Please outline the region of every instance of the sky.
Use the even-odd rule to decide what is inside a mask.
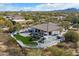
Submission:
[[[79,8],[79,3],[0,3],[0,11],[22,11],[20,10],[27,11],[50,11],[57,10],[61,10],[69,8]]]

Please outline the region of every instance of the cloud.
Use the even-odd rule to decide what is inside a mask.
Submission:
[[[18,11],[22,10],[27,11],[46,11],[59,10],[70,8],[79,8],[79,4],[75,3],[45,3],[37,4],[33,6],[28,6],[27,5],[27,4],[22,5],[22,6],[18,6],[17,4],[19,3],[13,4],[7,4],[9,3],[5,4],[1,3],[0,6],[0,11]],[[23,5],[26,5],[26,6],[25,6]],[[20,4],[21,5],[21,2]],[[31,5],[31,4],[30,3],[30,5]]]
[[[42,10],[48,11],[55,10],[60,10],[70,8],[78,8],[79,6],[79,4],[66,3],[53,3],[49,4],[45,4],[37,5],[35,8],[35,10],[39,10],[37,11]]]
[[[2,3],[1,4],[0,2],[0,7],[2,7],[6,5]]]

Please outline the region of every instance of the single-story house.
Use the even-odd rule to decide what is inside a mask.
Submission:
[[[25,21],[25,18],[21,16],[17,15],[16,15],[12,17],[12,21],[18,22]]]
[[[58,20],[62,20],[66,18],[66,16],[55,16],[51,17],[54,18]]]
[[[64,37],[58,36],[60,33],[60,29],[61,27],[54,23],[48,22],[50,23],[45,23],[36,25],[22,30],[19,32],[20,35],[26,37],[31,35],[32,36],[33,35],[32,39],[33,38],[37,41],[33,41],[37,43],[38,44],[34,46],[31,44],[28,46],[25,45],[19,42],[19,44],[23,47],[36,48],[46,48],[50,46],[55,45],[59,42],[64,40]],[[13,35],[17,34],[17,33],[16,31]],[[15,37],[14,36],[14,38],[15,38]],[[17,41],[18,41],[18,40],[17,39]]]
[[[25,21],[25,18],[23,16],[12,14],[8,15],[7,15],[3,18],[9,19],[13,21],[18,22]]]
[[[20,23],[24,29],[25,26],[26,28],[26,21],[24,17],[20,15],[16,15],[12,14],[11,15],[7,15],[4,17],[8,20],[10,20],[16,23]]]
[[[5,32],[9,30],[9,27],[5,26],[0,26],[0,30],[1,30]]]
[[[29,25],[26,25],[34,22],[35,21],[31,19],[25,20],[26,19],[22,16],[20,15],[16,15],[12,14],[11,15],[7,15],[3,18],[5,18],[12,21],[16,23],[20,23],[22,26],[23,27],[27,27]]]
[[[60,33],[60,29],[61,27],[54,23],[49,22],[48,24],[46,23],[36,25],[32,27],[33,34],[34,33],[40,33],[42,35],[59,35]]]

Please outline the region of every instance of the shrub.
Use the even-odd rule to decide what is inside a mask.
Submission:
[[[51,51],[52,55],[57,56],[68,56],[72,55],[72,52],[70,50],[66,50],[61,48],[59,48],[55,46],[52,47],[51,48],[50,46],[49,51]]]
[[[69,30],[65,35],[64,33],[65,41],[70,42],[77,42],[79,39],[79,34],[72,30]]]
[[[28,51],[27,52],[27,56],[41,56],[43,52],[41,49],[32,49]]]
[[[58,43],[57,46],[61,48],[64,47],[65,44],[62,42]]]

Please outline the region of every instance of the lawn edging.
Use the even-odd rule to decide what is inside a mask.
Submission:
[[[14,35],[12,34],[11,33],[11,37],[15,39],[18,44],[22,47],[27,48],[40,48],[37,46],[32,46],[26,45],[21,41],[16,39]]]

